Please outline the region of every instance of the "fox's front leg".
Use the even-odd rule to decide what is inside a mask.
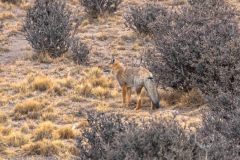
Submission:
[[[141,92],[142,88],[140,89],[138,89],[137,92],[137,102],[135,110],[139,110],[141,107],[142,100],[141,99]]]
[[[127,88],[125,84],[123,85],[122,86],[122,96],[123,102],[123,106],[126,106],[126,98]]]
[[[126,103],[127,107],[129,107],[129,105],[131,97],[132,92],[131,88],[127,88],[127,92]]]

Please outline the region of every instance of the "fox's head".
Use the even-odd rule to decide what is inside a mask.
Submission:
[[[112,58],[109,64],[110,69],[114,72],[116,72],[123,69],[122,63],[117,59],[113,56],[112,57]]]

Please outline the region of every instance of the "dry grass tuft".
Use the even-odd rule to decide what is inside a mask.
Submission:
[[[54,112],[55,113],[51,112],[49,113],[47,112],[46,112],[42,114],[42,120],[44,121],[48,121],[55,122],[58,118],[58,114]]]
[[[4,115],[4,113],[0,111],[0,123],[3,123],[7,122],[7,117],[5,113]]]
[[[75,133],[73,129],[69,126],[63,126],[65,127],[61,127],[60,130],[59,128],[57,132],[59,136],[59,138],[64,139],[70,139],[75,138]]]
[[[76,83],[74,78],[70,77],[66,77],[68,78],[59,79],[56,81],[57,85],[58,83],[60,87],[63,87],[71,89],[74,87],[75,83]]]
[[[112,79],[109,79],[111,78],[104,76],[100,76],[102,77],[93,77],[95,78],[91,79],[91,83],[93,86],[94,87],[101,86],[105,88],[113,88],[114,87],[114,83],[113,83]]]
[[[19,103],[15,106],[14,110],[14,113],[13,113],[15,117],[15,119],[19,119],[27,117],[26,116],[32,119],[38,119],[41,115],[41,110],[45,107],[42,104],[32,99],[29,99],[22,102],[23,103]]]
[[[30,129],[28,124],[26,123],[24,124],[23,124],[20,130],[22,133],[27,134],[30,132]]]
[[[5,12],[1,12],[0,15],[0,19],[1,21],[7,19],[14,18],[14,14],[11,12],[7,11]]]
[[[90,97],[91,95],[92,89],[92,85],[89,83],[83,83],[81,84],[76,86],[75,90],[77,94],[78,94],[82,95],[86,97]]]
[[[32,143],[23,147],[23,149],[27,154],[28,155],[39,155],[48,157],[51,156],[58,156],[62,151],[62,147],[64,147],[63,143],[60,141],[53,141],[45,139],[44,140],[36,142],[37,143]]]
[[[22,92],[22,93],[26,93],[28,88],[28,83],[25,81],[19,81],[21,82],[17,82],[11,85],[12,88],[16,90],[15,91],[19,93]]]
[[[41,62],[39,63],[44,63],[48,64],[53,62],[53,60],[50,56],[49,54],[45,53],[38,53],[40,54],[35,54],[32,56],[32,60],[35,60]]]
[[[92,89],[92,94],[96,97],[104,98],[108,98],[111,97],[111,91],[107,88],[105,88],[101,86],[98,86]]]
[[[161,103],[165,104],[165,106],[174,107],[197,107],[204,104],[205,103],[204,100],[200,94],[197,89],[192,89],[191,91],[185,92],[181,90],[170,90],[172,91],[166,90],[168,91],[164,90],[164,91],[160,93],[161,101]]]
[[[52,81],[49,77],[45,76],[38,76],[36,77],[35,77],[32,83],[32,87],[34,90],[45,91],[53,87],[53,85]]]
[[[54,133],[53,133],[55,129],[56,128],[52,122],[48,121],[47,122],[43,122],[39,124],[39,125],[34,131],[34,140],[37,141],[41,140],[45,138],[48,139],[52,139],[54,137]]]
[[[113,80],[105,75],[104,74],[99,68],[95,67],[86,70],[85,75],[80,81],[80,85],[77,85],[75,88],[76,93],[82,95],[86,97],[99,98],[105,98],[114,97],[117,95],[115,90],[114,89],[114,84]]]
[[[102,76],[103,73],[102,72],[100,68],[96,67],[91,67],[93,68],[88,69],[86,72],[87,77],[90,78],[88,77],[93,77],[100,78],[98,77]]]
[[[111,109],[110,108],[109,104],[102,102],[98,103],[100,102],[92,104],[96,106],[96,110],[100,112],[107,112]]]
[[[0,126],[0,135],[5,136],[6,136],[10,135],[13,131],[11,127]]]
[[[29,138],[29,137],[19,132],[13,132],[5,138],[7,139],[5,140],[8,145],[14,147],[19,147],[28,143],[30,139]]]
[[[181,103],[184,105],[187,105],[191,107],[198,107],[204,104],[205,104],[205,102],[203,98],[200,94],[200,92],[196,89],[192,89],[191,91],[187,92],[181,97],[180,102]]]
[[[180,100],[183,94],[184,94],[183,91],[177,90],[170,90],[172,91],[167,90],[165,91],[161,93],[160,92],[161,101],[163,101],[169,106],[173,106],[177,104]]]

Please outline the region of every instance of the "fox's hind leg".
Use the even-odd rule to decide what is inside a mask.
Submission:
[[[127,88],[125,84],[123,85],[122,86],[122,94],[123,102],[123,106],[126,106],[126,98]]]
[[[141,103],[142,99],[141,101],[141,95],[142,87],[141,87],[136,90],[137,94],[137,102],[135,110],[139,110],[141,107]]]
[[[129,87],[128,86],[127,91],[126,104],[128,108],[129,106],[129,104],[131,97],[132,92],[131,87]]]

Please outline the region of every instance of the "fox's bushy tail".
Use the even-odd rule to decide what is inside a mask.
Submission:
[[[151,77],[149,77],[145,79],[144,82],[144,86],[153,104],[156,108],[160,108],[159,100],[159,96],[156,85],[153,78]]]

